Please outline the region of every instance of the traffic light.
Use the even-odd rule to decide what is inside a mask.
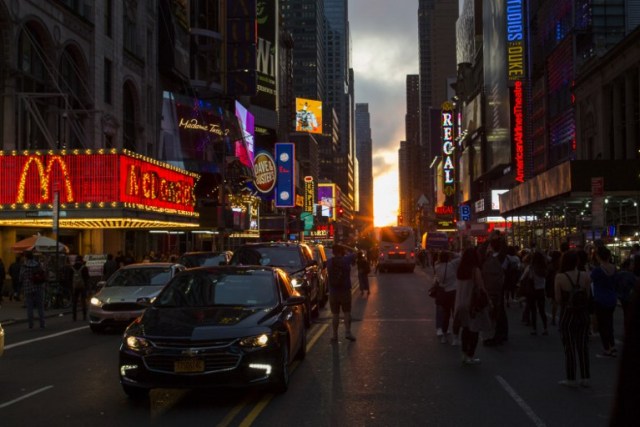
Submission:
[[[344,213],[344,209],[342,207],[338,207],[337,211],[337,215],[338,217],[342,217]]]

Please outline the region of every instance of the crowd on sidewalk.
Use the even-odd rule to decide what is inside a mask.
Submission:
[[[614,359],[619,355],[614,336],[614,310],[623,310],[625,342],[639,328],[638,317],[632,314],[634,302],[640,298],[640,248],[637,244],[619,267],[613,264],[610,250],[599,241],[589,248],[570,248],[567,243],[554,250],[543,251],[536,247],[522,248],[507,245],[504,236],[496,232],[483,244],[465,249],[461,254],[443,250],[433,256],[433,262],[429,267],[434,278],[429,294],[436,300],[436,334],[441,342],[461,346],[461,359],[463,364],[480,364],[480,359],[475,355],[480,342],[486,347],[502,346],[509,340],[509,329],[506,308],[514,306],[522,309],[521,322],[530,328],[530,334],[547,336],[551,327],[557,328],[562,338],[566,378],[559,381],[560,385],[568,387],[591,387],[589,342],[599,339],[601,348],[596,357]]]

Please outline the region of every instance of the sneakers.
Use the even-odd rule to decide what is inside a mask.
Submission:
[[[616,358],[617,355],[615,351],[604,351],[604,352],[597,354],[596,355],[597,358]]]
[[[458,346],[460,345],[460,341],[458,336],[454,336],[452,339],[451,344],[453,346]]]
[[[574,380],[562,380],[557,383],[560,385],[571,388],[575,388],[579,386],[579,384]]]
[[[440,342],[443,344],[446,344],[448,342],[447,339],[446,335],[442,335],[440,338]]]
[[[589,388],[591,386],[590,381],[589,379],[582,379],[580,382],[580,386],[584,388]]]
[[[437,336],[439,337],[443,336],[443,332],[442,328],[437,328]]]
[[[481,363],[480,359],[478,358],[471,357],[467,357],[465,361],[463,363],[470,365],[476,365]]]

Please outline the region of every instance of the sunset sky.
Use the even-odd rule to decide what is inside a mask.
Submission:
[[[418,74],[418,23],[417,19],[418,0],[350,0],[349,6],[352,47],[352,64],[355,74],[355,94],[356,102],[369,104],[373,145],[374,211],[375,226],[395,224],[398,210],[398,152],[400,141],[405,139],[405,129],[404,118],[406,111],[406,74]]]

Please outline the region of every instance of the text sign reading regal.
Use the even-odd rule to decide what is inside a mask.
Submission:
[[[446,197],[445,205],[452,206],[452,197],[455,191],[454,156],[454,109],[453,104],[447,101],[442,104],[441,117],[442,143],[443,165],[443,191]]]

